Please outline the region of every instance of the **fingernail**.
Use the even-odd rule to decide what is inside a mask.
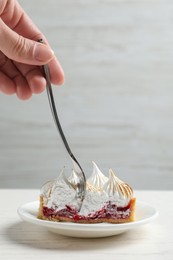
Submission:
[[[53,50],[52,50],[48,47],[42,44],[36,43],[35,45],[34,52],[34,56],[37,61],[46,62],[50,61],[54,56],[54,54]]]

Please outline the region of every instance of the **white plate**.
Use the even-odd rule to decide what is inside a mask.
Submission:
[[[119,224],[100,223],[96,224],[84,224],[60,222],[54,222],[43,220],[38,219],[37,214],[39,206],[39,201],[34,201],[36,202],[31,202],[24,205],[18,208],[18,213],[21,218],[25,221],[41,226],[52,232],[67,236],[76,237],[90,238],[99,237],[104,237],[116,235],[138,227],[147,223],[148,223],[157,217],[158,213],[156,209],[149,205],[145,203],[138,201],[136,207],[136,221],[134,222]]]

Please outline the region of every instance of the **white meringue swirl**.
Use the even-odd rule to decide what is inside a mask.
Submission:
[[[59,210],[60,210],[66,207],[66,205],[71,205],[75,207],[77,204],[77,202],[75,202],[75,195],[76,193],[74,188],[72,184],[69,182],[64,173],[64,169],[63,169],[57,178],[51,183],[50,184],[51,187],[47,188],[48,184],[45,184],[42,189],[42,193],[44,205],[45,205],[49,208],[53,208]],[[47,200],[44,199],[47,198]]]
[[[68,181],[74,189],[76,189],[79,182],[79,179],[75,171],[73,169],[72,172],[68,179]]]
[[[123,206],[127,205],[133,196],[133,189],[126,183],[125,183],[117,177],[114,173],[112,169],[110,169],[109,172],[109,178],[108,182],[104,185],[104,189],[106,193],[107,193],[111,200],[118,202],[118,204]]]
[[[95,163],[96,162],[92,162],[93,164],[93,171],[91,176],[87,179],[87,183],[90,185],[95,187],[95,188],[100,190],[103,189],[104,184],[108,181],[108,178],[103,174]]]

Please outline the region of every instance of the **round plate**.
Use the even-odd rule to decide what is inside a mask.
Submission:
[[[138,227],[147,223],[151,221],[158,216],[158,212],[156,209],[149,205],[145,203],[138,201],[136,204],[136,221],[128,223],[118,224],[101,223],[95,224],[83,224],[67,222],[55,222],[51,221],[41,220],[37,218],[37,214],[39,206],[39,201],[35,201],[25,204],[18,208],[18,213],[21,218],[25,221],[41,226],[52,232],[63,235],[67,236],[76,237],[90,238],[99,237],[104,237],[116,235]]]

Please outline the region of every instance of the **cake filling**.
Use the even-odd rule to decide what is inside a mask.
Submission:
[[[69,206],[65,205],[67,206],[65,208],[60,210],[56,210],[52,208],[51,209],[47,207],[44,206],[43,209],[43,213],[46,218],[52,217],[53,218],[58,219],[62,217],[63,218],[68,218],[71,220],[84,220],[88,221],[92,219],[103,219],[107,218],[108,219],[110,218],[115,219],[119,219],[123,218],[124,219],[129,217],[130,213],[130,204],[125,207],[117,207],[116,204],[112,204],[111,202],[107,202],[104,207],[99,210],[96,211],[87,215],[82,215],[73,208]]]

